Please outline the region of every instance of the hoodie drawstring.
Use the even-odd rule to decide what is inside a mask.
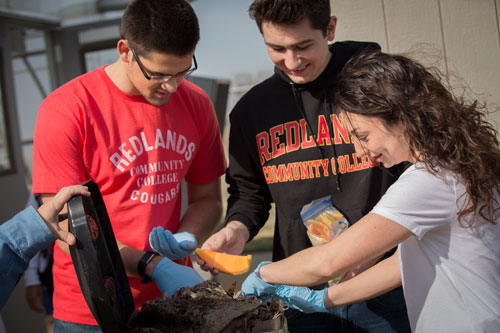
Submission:
[[[326,158],[325,157],[323,151],[319,146],[317,139],[317,134],[314,132],[306,115],[302,99],[299,91],[295,86],[294,82],[290,82],[290,83],[296,104],[297,105],[301,116],[302,116],[306,123],[307,128],[313,137],[314,141],[320,152],[322,159]],[[329,128],[333,132],[333,124],[331,120],[331,104],[327,100],[328,95],[328,91],[325,87],[324,108],[325,114]],[[340,176],[338,170],[337,155],[336,148],[334,142],[330,145],[332,146],[334,157],[334,167],[336,171],[336,187],[337,191],[342,191],[340,184]]]
[[[325,113],[329,128],[331,129],[332,133],[334,133],[333,123],[331,119],[331,115],[333,114],[331,98],[330,98],[328,93],[328,89],[325,88],[325,92],[324,105]],[[336,146],[335,141],[334,143],[333,140],[331,145],[333,150],[334,160],[334,165],[336,172],[336,187],[337,191],[342,191],[340,184],[340,175],[339,173],[337,157]]]

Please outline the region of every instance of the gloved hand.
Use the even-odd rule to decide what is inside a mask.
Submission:
[[[167,292],[169,297],[171,297],[175,291],[183,287],[187,286],[191,287],[204,281],[204,280],[195,270],[190,267],[178,264],[167,258],[163,258],[157,265],[151,279],[155,282],[162,293]]]
[[[150,234],[149,239],[150,245],[153,250],[163,256],[172,260],[176,260],[184,258],[188,256],[196,249],[197,243],[196,239],[191,233],[183,232],[172,234],[169,230],[165,230],[161,227],[154,227]]]
[[[289,305],[290,307],[301,311],[306,313],[319,312],[328,312],[324,305],[324,300],[326,296],[327,292],[327,288],[320,290],[313,290],[309,288],[305,287],[301,287],[284,285],[279,285],[275,293],[282,299],[284,303]]]
[[[267,283],[260,278],[259,272],[260,268],[264,265],[272,263],[268,261],[262,261],[258,266],[245,280],[242,285],[241,289],[244,295],[253,295],[257,296],[260,300],[266,300],[274,295],[277,287],[276,285]]]

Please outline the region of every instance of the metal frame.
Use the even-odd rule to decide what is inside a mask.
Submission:
[[[4,73],[4,71],[1,71],[0,80],[0,105],[5,127],[6,147],[9,163],[9,168],[0,171],[0,176],[2,176],[17,173],[17,165],[16,161],[12,142],[12,138],[11,121],[8,110],[5,82],[6,80]],[[4,65],[4,57],[3,55],[4,49],[0,44],[0,64]]]

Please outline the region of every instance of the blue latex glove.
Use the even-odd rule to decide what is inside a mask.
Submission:
[[[167,258],[163,258],[156,267],[151,279],[155,282],[162,293],[167,292],[169,297],[171,297],[175,291],[183,287],[187,286],[191,287],[205,280],[193,269],[187,266],[178,264]]]
[[[269,261],[262,261],[258,266],[245,280],[242,285],[241,289],[244,295],[253,295],[257,296],[260,300],[266,300],[274,295],[277,288],[277,286],[273,284],[269,284],[261,279],[259,273],[261,266],[266,265],[272,263]]]
[[[320,290],[313,290],[309,288],[305,287],[300,287],[284,285],[280,285],[276,290],[276,294],[282,299],[284,303],[289,305],[289,307],[299,310],[306,313],[319,312],[328,312],[324,305],[324,300],[326,296],[327,292],[327,288]]]
[[[154,227],[150,234],[149,239],[150,245],[153,250],[163,256],[173,260],[178,260],[188,256],[196,249],[197,243],[195,237],[191,233],[183,232],[172,234],[169,230],[165,230],[161,227]]]

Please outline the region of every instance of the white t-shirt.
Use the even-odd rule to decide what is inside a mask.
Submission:
[[[500,221],[495,225],[488,223],[476,223],[471,227],[462,227],[458,220],[459,204],[463,201],[460,197],[466,190],[455,174],[446,171],[441,178],[426,171],[421,164],[409,168],[401,175],[398,181],[391,186],[372,212],[385,217],[409,229],[414,235],[399,245],[399,260],[405,297],[412,331],[421,332],[500,332]]]

